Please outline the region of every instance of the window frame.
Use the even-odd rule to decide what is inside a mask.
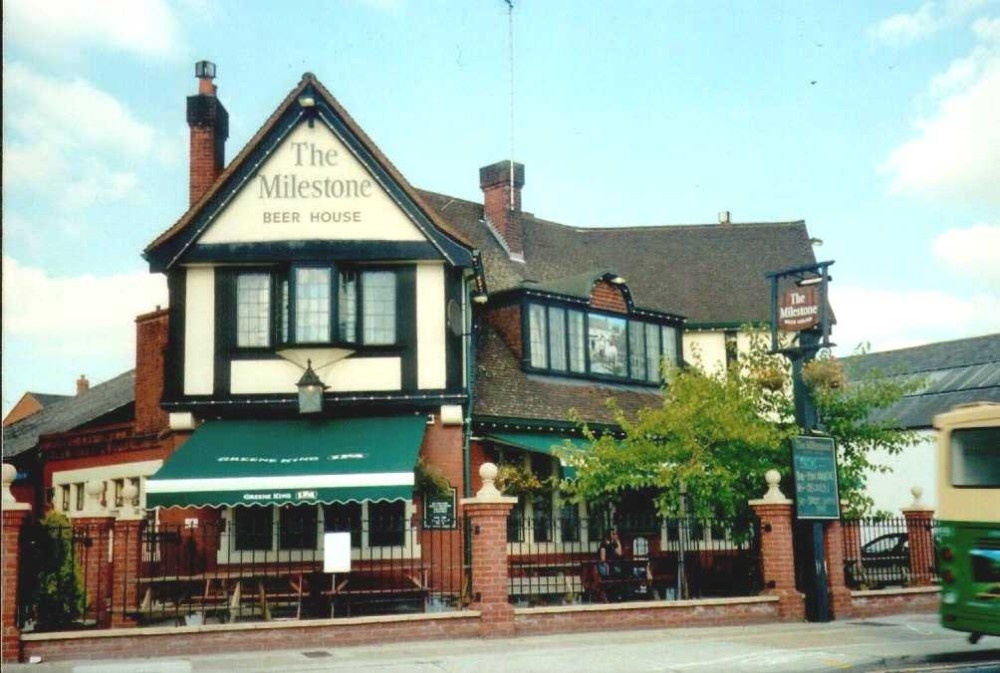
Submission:
[[[401,294],[400,267],[393,265],[312,262],[308,261],[276,267],[242,266],[233,269],[230,305],[227,310],[231,324],[228,329],[232,352],[239,356],[253,357],[286,348],[344,347],[374,351],[395,351],[405,346],[401,338],[405,331],[400,319],[402,305],[406,300]],[[323,270],[330,273],[327,309],[329,319],[324,340],[300,341],[297,334],[298,271],[309,269]],[[269,305],[268,346],[244,346],[239,344],[238,292],[239,278],[244,275],[268,275]],[[394,305],[394,340],[389,343],[365,343],[364,281],[366,274],[374,272],[390,273],[393,279]],[[340,304],[341,274],[350,271],[357,275],[354,327],[355,339],[344,339],[340,328]]]
[[[522,366],[528,372],[629,384],[650,387],[660,387],[663,382],[658,374],[656,381],[650,381],[648,374],[648,348],[649,326],[655,327],[659,350],[659,362],[671,350],[675,355],[673,364],[679,365],[683,324],[681,320],[649,313],[621,313],[592,308],[587,305],[531,296],[520,299],[520,312],[522,323]],[[592,315],[625,321],[624,343],[626,352],[618,357],[623,358],[626,372],[625,376],[594,372],[590,350],[590,319]],[[552,364],[552,334],[550,312],[552,308],[562,311],[563,325],[562,334],[565,364],[565,369],[553,369]],[[544,324],[544,366],[533,364],[532,315],[534,306],[541,310],[540,315]],[[573,350],[571,346],[570,327],[571,317],[576,313],[582,314],[581,340],[583,371],[573,370]],[[644,347],[642,377],[633,374],[632,347],[632,325],[642,325]],[[670,349],[665,347],[666,334],[664,328],[673,329],[674,341]]]

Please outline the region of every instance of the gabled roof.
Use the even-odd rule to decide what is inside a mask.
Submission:
[[[26,395],[29,395],[39,402],[44,407],[49,406],[59,401],[68,399],[72,396],[66,395],[31,392],[27,392]]]
[[[453,245],[468,246],[468,241],[461,232],[455,229],[424,203],[420,193],[410,184],[319,80],[311,73],[307,72],[240,152],[229,164],[202,197],[175,223],[147,246],[143,254],[151,261],[162,255],[167,263],[153,265],[158,270],[171,267],[191,241],[184,241],[185,235],[192,240],[201,232],[190,232],[203,215],[219,208],[224,202],[223,197],[235,175],[252,170],[251,159],[256,158],[264,142],[275,133],[283,120],[287,121],[290,112],[304,94],[313,95],[319,110],[328,109],[360,146],[401,190],[438,231],[452,241]]]
[[[924,388],[906,396],[890,409],[878,414],[878,419],[896,419],[905,428],[931,428],[934,416],[961,404],[980,401],[1000,402],[1000,334],[935,343],[921,346],[844,358],[843,363],[850,379],[869,374],[891,377],[919,378],[927,382]]]
[[[526,279],[542,283],[564,283],[580,274],[580,269],[612,269],[626,278],[635,305],[687,317],[689,327],[767,322],[770,315],[770,285],[764,274],[791,267],[813,264],[816,260],[804,221],[731,224],[681,225],[599,228],[577,228],[545,220],[528,213],[522,213],[525,263],[512,261],[483,223],[483,204],[425,191],[422,196],[456,229],[460,230],[481,251],[487,286],[491,293],[521,287]]]
[[[37,446],[40,435],[70,431],[134,402],[135,394],[135,371],[131,370],[95,386],[80,395],[63,399],[3,429],[3,455],[5,459],[20,454]]]

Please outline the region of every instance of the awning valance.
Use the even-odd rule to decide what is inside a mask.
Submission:
[[[484,439],[503,445],[530,452],[556,456],[561,450],[563,454],[560,458],[563,469],[563,473],[566,478],[574,478],[576,474],[575,468],[565,462],[565,457],[569,452],[576,451],[585,452],[589,447],[591,442],[587,439],[562,435],[531,433],[492,433],[484,436]]]
[[[425,428],[425,417],[417,415],[374,418],[216,421],[204,423],[165,463],[146,483],[146,507],[264,505],[298,503],[323,503],[374,500],[406,500],[412,497],[415,465]]]

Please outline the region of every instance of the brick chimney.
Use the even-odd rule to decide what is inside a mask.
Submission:
[[[159,432],[168,425],[168,414],[161,408],[161,400],[164,390],[165,363],[165,353],[168,341],[169,310],[158,307],[156,311],[141,315],[136,318],[135,414],[136,434],[141,435]]]
[[[480,168],[480,185],[484,195],[484,216],[487,224],[506,249],[512,259],[524,261],[523,227],[521,217],[521,189],[524,184],[524,164],[510,162],[505,160]],[[513,199],[511,187],[511,168],[513,164]]]
[[[85,375],[81,374],[79,378],[76,381],[76,395],[78,396],[88,391],[90,387],[89,381]]]
[[[215,64],[207,61],[200,61],[195,65],[196,75],[199,81],[198,94],[187,98],[187,121],[190,128],[190,182],[189,197],[192,205],[202,197],[223,171],[225,142],[228,137],[228,113],[216,96],[216,87],[213,82],[216,70]]]

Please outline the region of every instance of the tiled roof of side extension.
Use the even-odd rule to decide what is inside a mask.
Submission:
[[[312,85],[367,148],[389,174],[427,215],[440,230],[460,243],[469,245],[461,232],[453,228],[423,202],[420,191],[414,188],[383,153],[330,92],[312,73],[305,72],[300,81],[290,92],[242,149],[228,164],[213,184],[199,200],[191,206],[179,220],[148,245],[144,252],[148,253],[186,228],[210,201],[227,181],[249,157],[260,142],[265,138],[288,108],[298,100],[299,96],[307,86]]]
[[[135,393],[135,374],[133,369],[95,386],[77,396],[60,400],[21,420],[3,429],[3,458],[13,457],[37,446],[39,435],[69,431],[133,402]]]
[[[610,228],[576,228],[540,219],[529,213],[523,213],[525,263],[512,261],[482,222],[483,205],[424,190],[423,196],[453,228],[459,229],[481,251],[488,290],[494,292],[520,287],[525,280],[547,283],[579,275],[581,269],[611,269],[625,277],[636,306],[685,316],[691,324],[733,324],[768,321],[770,308],[770,286],[765,273],[816,262],[804,221],[736,224],[678,225]]]
[[[29,392],[25,394],[32,396],[36,400],[44,407],[49,406],[59,401],[67,399],[73,396],[67,395]]]
[[[960,404],[983,401],[1000,402],[1000,333],[984,336],[930,344],[922,346],[849,357],[842,359],[850,380],[872,372],[879,375],[923,379],[926,384],[923,389],[906,396],[891,408],[877,415],[877,419],[896,419],[903,427],[915,429],[932,427],[933,417]]]
[[[662,397],[657,388],[610,384],[594,381],[527,374],[522,369],[515,354],[509,350],[495,331],[487,327],[478,346],[474,417],[496,417],[537,420],[571,420],[574,411],[583,420],[594,423],[614,424],[615,419],[607,404],[608,398],[615,398],[619,407],[631,417],[642,408],[662,405]]]

